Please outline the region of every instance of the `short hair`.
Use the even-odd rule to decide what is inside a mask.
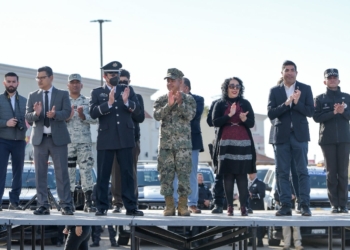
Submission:
[[[184,80],[184,84],[189,88],[190,91],[191,89],[191,83],[189,79],[184,77],[183,80]]]
[[[239,91],[238,97],[239,97],[243,98],[244,88],[243,82],[240,78],[236,77],[231,77],[233,78],[228,78],[223,82],[221,86],[222,94],[222,98],[225,99],[229,98],[228,95],[228,86],[231,80],[235,80],[238,81],[239,85],[241,85],[241,87]]]
[[[197,175],[202,175],[203,177],[203,174],[199,172],[198,171]]]
[[[124,69],[122,69],[120,73],[120,77],[123,77],[121,76],[128,78],[126,79],[130,80],[130,72]]]
[[[9,73],[5,74],[5,78],[10,76],[11,77],[16,77],[18,82],[19,78],[17,74],[13,72],[7,72]]]
[[[293,61],[287,60],[283,62],[282,67],[282,72],[285,68],[285,67],[290,65],[294,66],[295,70],[296,71],[297,71],[297,67],[295,63]]]
[[[52,69],[48,66],[45,66],[41,67],[36,71],[41,72],[45,71],[48,77],[52,76],[53,74],[53,73]]]

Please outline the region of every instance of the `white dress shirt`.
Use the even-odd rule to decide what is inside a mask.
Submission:
[[[16,104],[15,106],[16,96],[16,92],[13,96],[12,94],[12,97],[10,97],[11,104],[14,112],[15,112],[15,108]]]

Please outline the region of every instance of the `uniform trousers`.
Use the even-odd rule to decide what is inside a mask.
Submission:
[[[79,170],[81,179],[81,183],[82,189],[84,193],[87,191],[92,191],[94,183],[93,184],[92,170],[94,163],[93,155],[92,154],[91,143],[72,143],[68,145],[68,167],[70,183],[70,191],[74,193],[76,182],[76,164],[80,165],[79,166]]]
[[[350,143],[340,143],[338,144],[334,144],[320,145],[323,152],[325,165],[327,170],[327,183],[328,195],[331,205],[337,207],[346,207],[348,199],[348,169],[349,159]]]
[[[215,177],[215,182],[213,188],[213,196],[214,204],[218,206],[222,207],[224,203],[224,197],[225,197],[223,181],[223,175],[217,173]]]
[[[191,158],[192,150],[189,148],[181,148],[179,149],[160,149],[158,156],[158,164],[157,169],[160,175],[161,190],[160,193],[165,196],[173,196],[174,191],[173,184],[174,178],[176,173],[178,177],[178,187],[177,192],[179,196],[187,196],[191,193],[190,184],[189,180],[192,167],[192,156]]]
[[[137,203],[134,190],[133,165],[132,147],[128,148],[125,148],[113,150],[97,150],[97,180],[96,187],[97,191],[96,200],[96,207],[99,209],[103,209],[108,210],[109,206],[108,192],[109,188],[109,182],[111,174],[113,162],[116,153],[117,160],[120,167],[120,174],[123,178],[121,179],[122,191],[122,198],[124,206],[128,212],[137,208]]]

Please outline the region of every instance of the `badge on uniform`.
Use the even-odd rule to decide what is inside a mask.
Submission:
[[[258,184],[253,184],[252,187],[256,187],[257,185]]]
[[[101,93],[100,96],[103,97],[107,97],[109,95],[105,93]]]
[[[329,109],[330,108],[326,102],[325,104],[324,102],[323,109]]]

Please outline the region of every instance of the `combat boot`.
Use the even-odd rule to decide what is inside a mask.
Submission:
[[[163,212],[163,215],[166,216],[175,216],[175,209],[174,200],[173,196],[165,196],[165,200],[166,206]]]
[[[96,208],[92,206],[92,199],[91,201],[92,190],[89,190],[84,193],[85,199],[84,212],[96,212],[97,210]]]
[[[187,207],[187,196],[181,196],[179,197],[178,208],[178,216],[190,216],[190,212]]]
[[[72,211],[75,212],[75,205],[74,192],[71,192],[72,206]]]

